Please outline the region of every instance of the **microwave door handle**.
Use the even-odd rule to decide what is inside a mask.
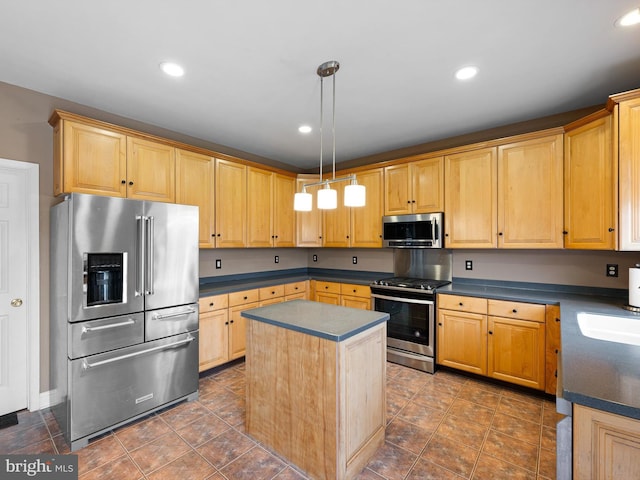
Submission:
[[[434,241],[437,240],[438,240],[439,235],[439,231],[436,218],[435,220],[434,218],[432,221],[432,237]]]
[[[135,276],[135,296],[141,296],[144,292],[144,270],[145,266],[144,247],[145,236],[144,221],[144,217],[140,216],[136,216],[136,252],[135,269],[136,267]]]
[[[146,265],[147,276],[145,284],[145,295],[154,295],[154,268],[153,264],[154,252],[154,216],[150,216],[146,218],[147,227],[146,242],[146,257],[147,267]]]

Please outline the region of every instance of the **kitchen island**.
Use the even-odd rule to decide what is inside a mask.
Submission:
[[[355,477],[364,467],[374,452],[384,443],[385,419],[386,322],[390,316],[386,313],[348,308],[302,300],[297,300],[244,311],[242,315],[247,319],[246,372],[246,432],[296,465],[313,479],[349,479]]]

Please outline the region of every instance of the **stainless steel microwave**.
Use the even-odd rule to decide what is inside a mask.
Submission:
[[[398,248],[443,248],[443,213],[438,213],[414,214],[409,215],[387,216],[383,216],[383,247]]]

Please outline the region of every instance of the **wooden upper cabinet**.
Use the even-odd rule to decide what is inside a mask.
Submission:
[[[248,166],[247,171],[247,247],[272,247],[272,193],[273,187],[272,172]]]
[[[247,166],[227,160],[215,159],[215,173],[216,239],[216,248],[240,248],[246,246],[247,204],[246,191],[246,176]]]
[[[126,197],[127,191],[126,180],[127,176],[126,167],[127,144],[125,135],[104,128],[100,128],[68,120],[60,119],[54,126],[54,195],[73,192],[121,197]]]
[[[344,206],[344,187],[347,182],[339,182],[331,185],[337,192],[337,209],[323,210],[323,247],[350,247],[350,208]]]
[[[566,129],[564,140],[564,212],[565,248],[604,250],[612,250],[616,248],[617,232],[617,159],[613,153],[612,130],[612,114],[607,114],[574,128],[570,126]]]
[[[619,244],[620,250],[640,250],[640,91],[635,91],[636,98],[621,99],[616,107],[618,117],[619,179],[619,215],[620,221]]]
[[[563,248],[563,138],[560,134],[499,146],[498,152],[498,248]]]
[[[379,248],[382,246],[382,226],[383,204],[383,182],[384,172],[382,168],[367,170],[356,174],[358,184],[366,186],[366,204],[362,207],[351,207],[350,238],[352,247]]]
[[[307,193],[312,194],[314,207],[308,212],[295,212],[296,222],[296,246],[301,247],[322,247],[322,211],[315,206],[316,193],[320,186],[315,186],[306,188]],[[316,183],[319,179],[319,175],[312,176],[300,175],[296,181],[296,192],[301,192],[302,188],[305,183]]]
[[[214,224],[214,197],[213,193],[215,164],[213,157],[180,149],[176,149],[176,203],[199,206],[199,244],[201,248],[210,248],[215,247]]]
[[[404,164],[386,167],[384,172],[385,184],[385,200],[384,215],[398,215],[416,213],[438,212],[443,210],[444,204],[444,157],[437,157]]]
[[[296,178],[274,173],[273,178],[273,230],[274,240],[273,245],[276,247],[295,247],[296,217],[293,207],[293,203],[296,185]]]
[[[175,148],[161,143],[133,137],[127,137],[127,197],[135,199],[175,203]]]
[[[445,191],[445,248],[492,248],[497,246],[497,149],[492,147],[445,156],[445,176],[447,180]]]

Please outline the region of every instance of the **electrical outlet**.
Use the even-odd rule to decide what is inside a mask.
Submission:
[[[606,276],[611,277],[618,277],[618,264],[607,264]]]
[[[473,264],[472,260],[465,260],[465,270],[473,270]]]
[[[353,256],[352,258],[352,262],[353,264],[357,264],[357,256]]]
[[[313,262],[317,262],[318,261],[318,257],[315,253],[312,258],[313,258]]]
[[[221,259],[216,259],[215,262],[215,268],[217,269],[221,269],[222,267],[222,263]]]
[[[278,264],[279,262],[279,257],[277,254],[274,258],[275,263]]]

